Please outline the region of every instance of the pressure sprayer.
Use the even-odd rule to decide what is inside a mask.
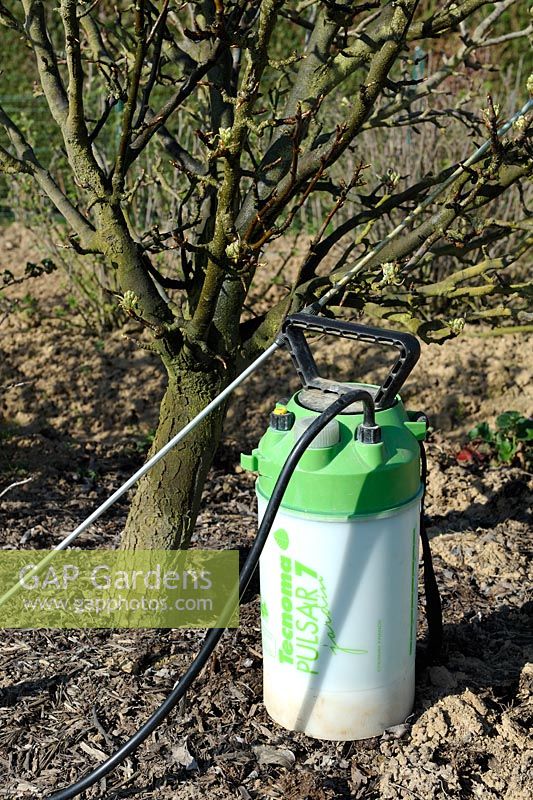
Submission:
[[[289,729],[302,730],[314,737],[343,740],[372,736],[407,718],[413,704],[419,531],[424,553],[424,577],[430,648],[438,652],[442,630],[441,606],[422,514],[426,469],[422,442],[427,420],[408,416],[397,393],[419,357],[418,341],[409,335],[299,314],[287,318],[278,342],[289,346],[304,388],[287,403],[278,404],[272,413],[270,427],[251,456],[243,457],[244,466],[258,471],[259,530],[239,576],[239,584],[220,619],[227,618],[245,591],[259,562],[260,570],[265,705],[272,718]],[[382,386],[337,383],[320,378],[305,338],[305,331],[330,334],[398,348],[398,356]],[[98,782],[138,748],[179,703],[207,663],[225,630],[222,626],[209,631],[196,657],[166,698],[139,729],[107,759],[75,783],[50,795],[48,800],[70,800]]]
[[[438,650],[442,624],[440,604],[425,528],[420,524],[425,480],[425,457],[420,461],[417,441],[424,439],[426,420],[409,418],[397,393],[419,356],[418,341],[410,335],[322,319],[308,313],[287,318],[277,345],[288,344],[304,387],[288,403],[275,406],[269,429],[252,455],[243,457],[244,466],[258,471],[259,530],[239,576],[239,585],[226,604],[218,627],[208,632],[196,657],[165,699],[140,728],[108,758],[75,783],[50,795],[48,800],[70,800],[98,782],[138,748],[179,703],[207,663],[224,632],[224,623],[245,591],[260,561],[265,704],[272,718],[289,729],[302,730],[314,737],[343,740],[372,736],[405,719],[413,704],[419,530],[423,546],[424,570],[430,641]],[[306,330],[396,347],[399,354],[382,387],[337,383],[321,378],[304,336]]]
[[[282,329],[303,386],[288,402],[279,402],[271,413],[269,428],[252,454],[241,458],[243,467],[260,473],[256,483],[259,517],[261,521],[280,472],[296,442],[336,397],[356,392],[357,398],[329,422],[313,440],[299,462],[285,492],[260,559],[261,612],[264,700],[269,715],[284,727],[326,740],[353,740],[379,735],[387,728],[402,723],[411,712],[414,700],[417,611],[418,550],[422,493],[419,444],[426,434],[426,418],[407,414],[398,392],[420,356],[420,347],[415,336],[297,313],[286,320]],[[335,382],[320,377],[306,338],[306,332],[357,340],[399,350],[395,363],[381,386]]]

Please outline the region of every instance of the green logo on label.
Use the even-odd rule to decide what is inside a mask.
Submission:
[[[274,534],[274,538],[280,549],[285,550],[289,547],[289,537],[287,531],[284,529],[278,529]]]
[[[278,650],[279,663],[291,665],[301,672],[314,675],[319,675],[319,662],[321,648],[328,648],[332,654],[365,655],[369,651],[365,649],[341,647],[337,641],[328,594],[324,577],[308,566],[285,555],[280,555],[281,623],[281,644]],[[281,533],[286,535],[286,531],[277,531]]]

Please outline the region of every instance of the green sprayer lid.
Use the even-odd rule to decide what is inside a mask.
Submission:
[[[408,503],[418,496],[421,487],[420,478],[419,441],[425,437],[426,423],[410,419],[398,395],[393,406],[376,412],[376,422],[381,428],[382,441],[377,444],[368,444],[356,441],[356,430],[363,421],[363,413],[343,413],[337,417],[338,434],[332,432],[322,442],[325,446],[309,448],[302,457],[289,483],[282,502],[282,509],[339,519],[383,513]],[[266,500],[270,498],[278,476],[286,460],[305,424],[302,420],[316,418],[320,413],[304,407],[299,401],[300,391],[286,404],[286,413],[293,414],[291,429],[284,430],[272,423],[251,455],[241,455],[241,465],[246,469],[259,472],[256,489]],[[285,410],[277,403],[275,416],[283,415]],[[376,389],[359,384],[360,388]]]

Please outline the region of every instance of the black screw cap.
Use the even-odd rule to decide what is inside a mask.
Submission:
[[[285,432],[291,430],[295,421],[295,416],[293,412],[287,411],[279,414],[279,411],[270,413],[270,428],[276,430]]]
[[[377,425],[370,426],[363,423],[357,428],[357,441],[366,444],[376,444],[382,442],[381,427]]]

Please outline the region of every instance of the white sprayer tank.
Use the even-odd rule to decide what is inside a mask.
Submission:
[[[424,423],[410,421],[399,397],[391,408],[376,413],[376,423],[381,426],[382,440],[379,444],[362,444],[355,435],[363,414],[345,412],[328,425],[305,453],[289,483],[260,560],[261,610],[265,706],[272,719],[289,730],[301,731],[313,737],[330,740],[354,740],[380,735],[386,728],[402,723],[411,713],[414,701],[420,499],[419,447],[417,439],[424,437]],[[282,466],[300,433],[318,414],[302,406],[297,393],[287,404],[278,404],[271,417],[271,425],[253,454],[242,459],[243,466],[259,471],[256,487],[260,520]]]
[[[264,701],[270,717],[283,726],[321,739],[340,740],[362,739],[380,734],[387,728],[405,720],[413,707],[417,608],[419,502],[417,498],[400,510],[386,514],[343,521],[331,520],[285,512],[278,514],[260,561],[261,616],[264,668]],[[261,518],[267,501],[259,494],[259,513]]]

